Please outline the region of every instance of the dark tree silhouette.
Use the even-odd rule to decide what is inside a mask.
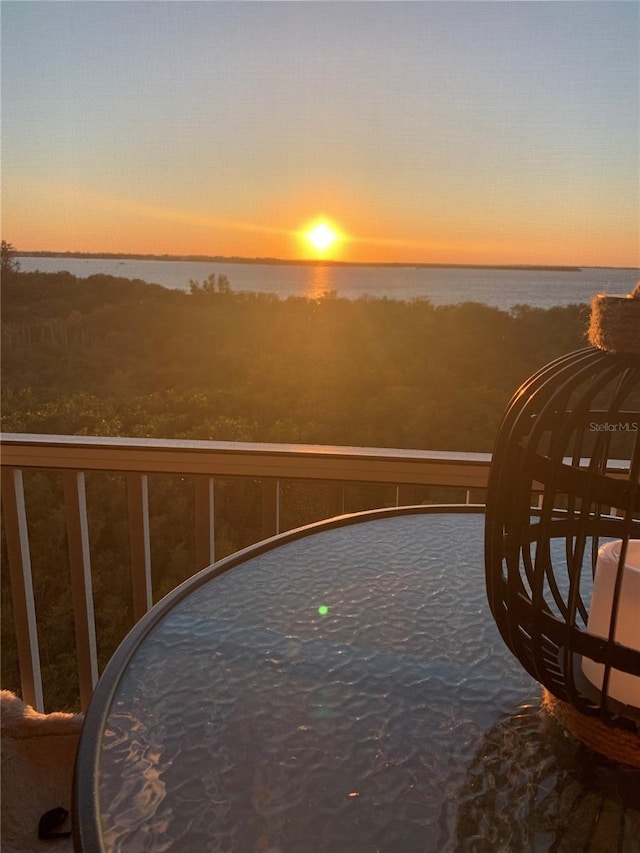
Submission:
[[[2,274],[9,272],[16,272],[20,270],[20,265],[15,256],[16,251],[13,245],[2,239],[1,244],[1,265],[0,270]]]

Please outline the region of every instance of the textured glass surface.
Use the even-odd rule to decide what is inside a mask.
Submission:
[[[413,515],[374,520],[318,533],[253,558],[191,593],[143,641],[123,675],[108,715],[99,761],[98,798],[105,849],[116,851],[237,851],[241,853],[395,853],[456,850],[493,851],[602,850],[637,851],[640,834],[640,785],[637,772],[618,769],[579,746],[540,710],[540,688],[506,649],[496,630],[486,601],[483,566],[483,517],[464,515]]]

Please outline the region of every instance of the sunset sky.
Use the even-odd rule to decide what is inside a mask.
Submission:
[[[21,250],[80,251],[294,258],[330,257],[353,261],[556,264],[639,266],[639,7],[637,2],[61,2],[4,2],[2,6],[2,237]],[[303,233],[324,222],[315,246]]]

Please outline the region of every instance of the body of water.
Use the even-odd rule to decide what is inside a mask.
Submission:
[[[23,271],[55,272],[65,270],[81,278],[104,274],[156,283],[170,288],[188,291],[190,280],[203,281],[212,273],[226,275],[233,291],[269,292],[283,298],[290,296],[318,297],[333,290],[341,298],[354,299],[365,296],[406,300],[425,298],[438,305],[472,301],[507,310],[520,303],[542,308],[578,303],[588,303],[595,293],[622,294],[632,291],[640,277],[639,269],[587,268],[575,271],[469,268],[445,268],[365,266],[290,265],[191,261],[144,260],[108,258],[19,257],[20,266]]]

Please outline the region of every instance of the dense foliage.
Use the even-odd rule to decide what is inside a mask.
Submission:
[[[334,294],[317,300],[232,292],[229,281],[211,279],[185,293],[142,282],[97,276],[82,281],[68,274],[22,273],[8,265],[2,279],[2,428],[8,432],[115,435],[335,444],[472,451],[490,451],[502,411],[514,389],[537,368],[558,355],[584,345],[586,307],[572,306],[545,311],[523,306],[507,313],[478,304],[436,307],[425,300],[408,302],[385,299],[343,300]],[[61,482],[55,475],[35,472],[25,477],[34,581],[46,697],[50,707],[73,707],[76,701],[75,658]],[[121,476],[92,474],[87,477],[94,593],[100,661],[104,664],[132,621],[126,521],[126,484]],[[152,557],[155,600],[194,571],[191,482],[156,476],[151,484]],[[219,557],[260,537],[260,494],[256,482],[216,482],[216,520]],[[3,575],[3,686],[18,689],[9,582]],[[323,515],[321,492],[294,485],[285,525],[293,526]],[[384,502],[385,496],[359,495],[363,506]]]
[[[490,451],[501,412],[514,389],[532,371],[559,354],[584,345],[585,311],[576,305],[544,311],[523,306],[509,313],[474,303],[436,307],[426,301],[362,300],[287,298],[194,287],[189,294],[143,283],[98,276],[81,281],[68,274],[12,273],[3,278],[3,430],[8,431],[205,438]]]

